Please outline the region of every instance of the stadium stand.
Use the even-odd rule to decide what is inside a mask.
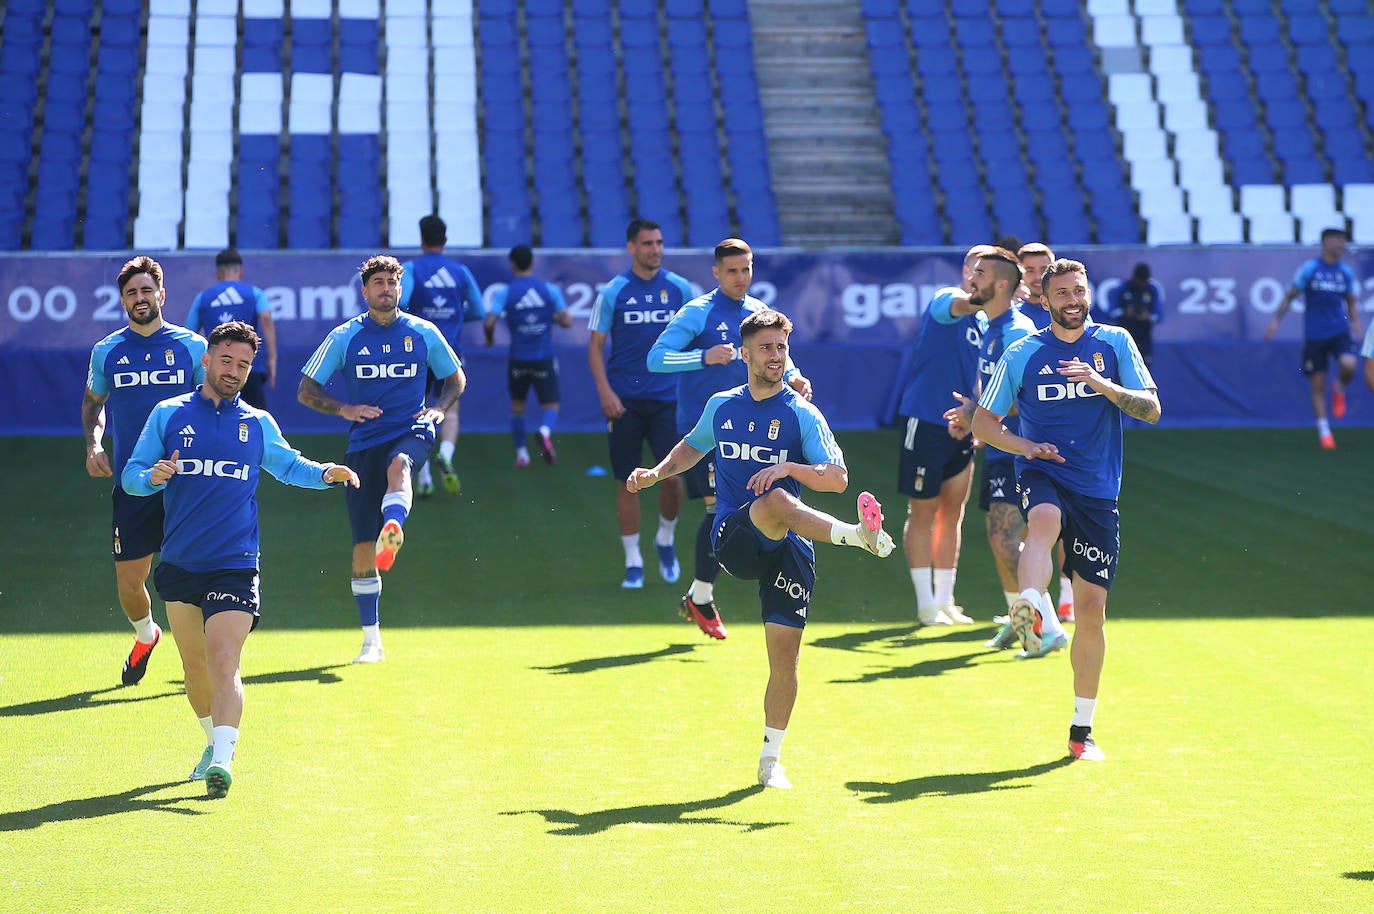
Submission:
[[[667,244],[705,246],[735,230],[763,247],[783,243],[747,1],[738,0],[481,0],[455,4],[386,0],[9,0],[0,20],[0,250],[290,248],[415,247],[419,214],[441,211],[455,246],[618,247],[629,216],[649,213],[663,224]],[[892,208],[904,245],[968,244],[1005,231],[1069,244],[1310,243],[1330,224],[1368,230],[1374,169],[1374,15],[1364,0],[1003,0],[984,5],[940,0],[856,0],[889,173]]]

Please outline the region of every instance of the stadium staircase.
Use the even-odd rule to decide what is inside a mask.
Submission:
[[[862,13],[853,0],[750,0],[759,83],[783,243],[801,246],[848,245],[891,245],[900,240],[893,218],[891,186],[883,137],[873,101],[873,84],[868,70]]]

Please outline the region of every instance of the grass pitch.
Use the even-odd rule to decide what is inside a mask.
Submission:
[[[1345,430],[1337,453],[1319,453],[1311,431],[1150,431],[1128,432],[1121,570],[1109,604],[1109,652],[1096,730],[1109,762],[1067,764],[1063,744],[1072,701],[1067,656],[1022,663],[981,649],[1000,597],[976,509],[969,511],[957,594],[978,628],[917,631],[903,561],[821,546],[814,613],[802,655],[802,689],[783,755],[797,789],[765,792],[753,785],[766,666],[753,586],[724,578],[718,590],[731,638],[712,643],[673,615],[680,587],[662,584],[651,566],[644,591],[622,592],[610,481],[582,474],[605,459],[601,436],[565,436],[559,466],[513,470],[504,436],[467,436],[459,443],[464,494],[419,503],[382,602],[388,662],[370,669],[348,665],[360,642],[348,586],[348,538],[341,496],[262,484],[265,618],[244,651],[247,706],[233,790],[219,802],[183,779],[198,757],[200,732],[182,697],[174,645],[161,645],[142,685],[117,687],[130,632],[114,602],[106,486],[84,476],[75,439],[3,439],[0,451],[12,524],[0,592],[0,904],[13,911],[774,911],[1364,911],[1374,908],[1374,828],[1366,808],[1374,742],[1368,722],[1369,557],[1374,551],[1368,484],[1374,430]],[[888,503],[889,531],[900,527],[892,433],[840,433],[851,467],[851,493],[812,500],[847,517],[861,488]],[[342,438],[301,438],[294,443],[319,459],[337,457]],[[691,505],[677,536],[687,570],[699,507]]]

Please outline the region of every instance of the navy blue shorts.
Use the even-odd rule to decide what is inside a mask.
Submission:
[[[230,611],[247,612],[253,616],[253,629],[257,626],[260,616],[260,597],[259,574],[258,569],[238,569],[198,572],[193,572],[167,562],[160,562],[154,571],[154,585],[163,602],[180,602],[197,606],[201,609],[204,620],[219,612]]]
[[[1330,361],[1337,361],[1344,356],[1356,354],[1357,350],[1350,333],[1346,332],[1328,338],[1304,341],[1303,352],[1302,373],[1306,376],[1327,372]]]
[[[971,434],[959,440],[949,436],[947,424],[903,417],[899,464],[898,491],[916,500],[931,499],[938,497],[944,481],[956,476],[969,466],[973,456],[973,440]]]
[[[716,494],[715,482],[714,449],[681,475],[684,480],[687,496],[693,499],[714,498]]]
[[[977,488],[979,495],[978,505],[981,510],[988,511],[993,503],[1006,503],[1016,506],[1019,502],[1019,494],[1017,488],[1014,458],[989,446],[985,450],[985,455],[980,471],[980,476]]]
[[[1080,495],[1063,488],[1042,471],[1028,468],[1019,478],[1022,513],[1028,517],[1029,511],[1038,504],[1052,504],[1060,508],[1062,519],[1061,537],[1065,546],[1065,574],[1074,574],[1086,581],[1110,589],[1116,572],[1120,546],[1118,506],[1116,500]]]
[[[647,441],[655,464],[665,458],[679,439],[676,430],[675,417],[676,405],[675,401],[663,401],[638,398],[621,399],[625,412],[619,418],[608,421],[607,426],[612,472],[617,480],[624,481],[636,467],[643,466],[643,445]]]
[[[748,505],[716,519],[711,531],[715,554],[723,568],[734,577],[758,581],[762,620],[796,628],[805,628],[816,577],[814,546],[790,530],[783,540],[771,540],[758,531],[750,516]]]
[[[121,486],[115,485],[112,492],[112,556],[116,562],[140,559],[159,552],[162,543],[165,514],[162,490],[146,497],[131,495],[123,490]]]
[[[525,361],[509,360],[508,365],[508,390],[512,402],[525,402],[531,387],[534,388],[538,402],[542,405],[560,402],[559,376],[557,360],[552,358],[547,360]]]
[[[427,460],[435,442],[435,428],[432,423],[417,421],[406,434],[394,440],[357,451],[349,451],[342,462],[358,474],[360,482],[359,488],[345,486],[345,497],[354,544],[375,541],[382,527],[381,502],[388,489],[388,468],[393,458],[400,454],[407,456],[412,467],[419,467]]]

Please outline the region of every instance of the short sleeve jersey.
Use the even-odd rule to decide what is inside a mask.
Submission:
[[[978,353],[986,318],[981,312],[958,317],[951,313],[952,300],[961,290],[946,286],[933,297],[923,317],[920,331],[913,348],[914,375],[905,389],[898,409],[902,415],[924,421],[944,423],[943,413],[956,403],[952,393],[957,390],[968,395],[975,389]]]
[[[554,314],[567,308],[566,301],[557,286],[531,277],[518,277],[493,299],[492,313],[504,316],[510,335],[510,359],[514,361],[541,361],[555,357],[552,336]]]
[[[766,466],[785,462],[844,464],[843,454],[823,416],[816,407],[785,385],[779,392],[762,401],[755,401],[746,385],[710,396],[700,419],[686,437],[687,444],[704,453],[715,451],[714,459],[718,517],[750,504],[758,497],[747,486],[749,479]],[[773,484],[795,495],[801,495],[801,483],[790,476]]]
[[[670,374],[649,371],[648,354],[662,331],[685,303],[693,298],[690,282],[677,274],[660,268],[653,278],[645,281],[630,270],[618,275],[602,288],[594,303],[589,325],[591,331],[609,334],[610,352],[606,365],[607,381],[619,397],[671,402],[676,396],[677,380]]]
[[[461,346],[461,334],[464,321],[480,320],[484,314],[481,291],[468,268],[438,252],[431,252],[404,264],[399,304],[401,308],[434,324],[450,345],[456,349]]]
[[[1353,269],[1342,261],[1332,265],[1319,258],[1314,258],[1301,265],[1291,284],[1304,295],[1304,333],[1307,340],[1327,339],[1350,331],[1345,296],[1357,294],[1358,279]]]
[[[324,386],[337,371],[343,374],[347,403],[370,404],[383,410],[380,416],[350,425],[349,452],[392,441],[412,425],[415,415],[424,409],[427,389],[426,366],[438,378],[446,378],[461,367],[456,354],[434,323],[400,311],[395,321],[385,327],[372,320],[368,314],[359,315],[331,331],[304,367],[301,373]]]
[[[262,289],[240,281],[222,281],[198,293],[192,301],[187,318],[187,327],[204,335],[221,324],[240,320],[260,332],[262,313],[270,313],[270,306]]]
[[[151,410],[160,400],[194,390],[204,378],[202,358],[208,348],[205,339],[183,327],[165,323],[159,330],[145,337],[127,327],[106,337],[93,347],[86,386],[94,395],[107,397],[105,404],[108,426],[113,438],[113,474],[118,480]]]
[[[978,369],[981,391],[987,388],[996,365],[1007,348],[1017,341],[1037,332],[1033,323],[1014,306],[1008,309],[1005,313],[989,321],[987,330],[982,335],[979,351]],[[1015,434],[1019,426],[1018,415],[1004,416],[1003,425]]]
[[[1092,390],[1085,382],[1071,382],[1058,373],[1061,361],[1079,360],[1089,364],[1105,378],[1132,390],[1154,389],[1156,385],[1133,340],[1125,330],[1111,325],[1091,324],[1077,341],[1067,344],[1047,329],[1013,343],[999,360],[979,404],[997,416],[1006,416],[1014,403],[1020,414],[1020,435],[1034,442],[1050,442],[1057,446],[1064,463],[1016,457],[1017,475],[1032,465],[1070,491],[1092,497],[1115,499],[1119,496],[1122,471],[1122,412],[1106,397]]]

